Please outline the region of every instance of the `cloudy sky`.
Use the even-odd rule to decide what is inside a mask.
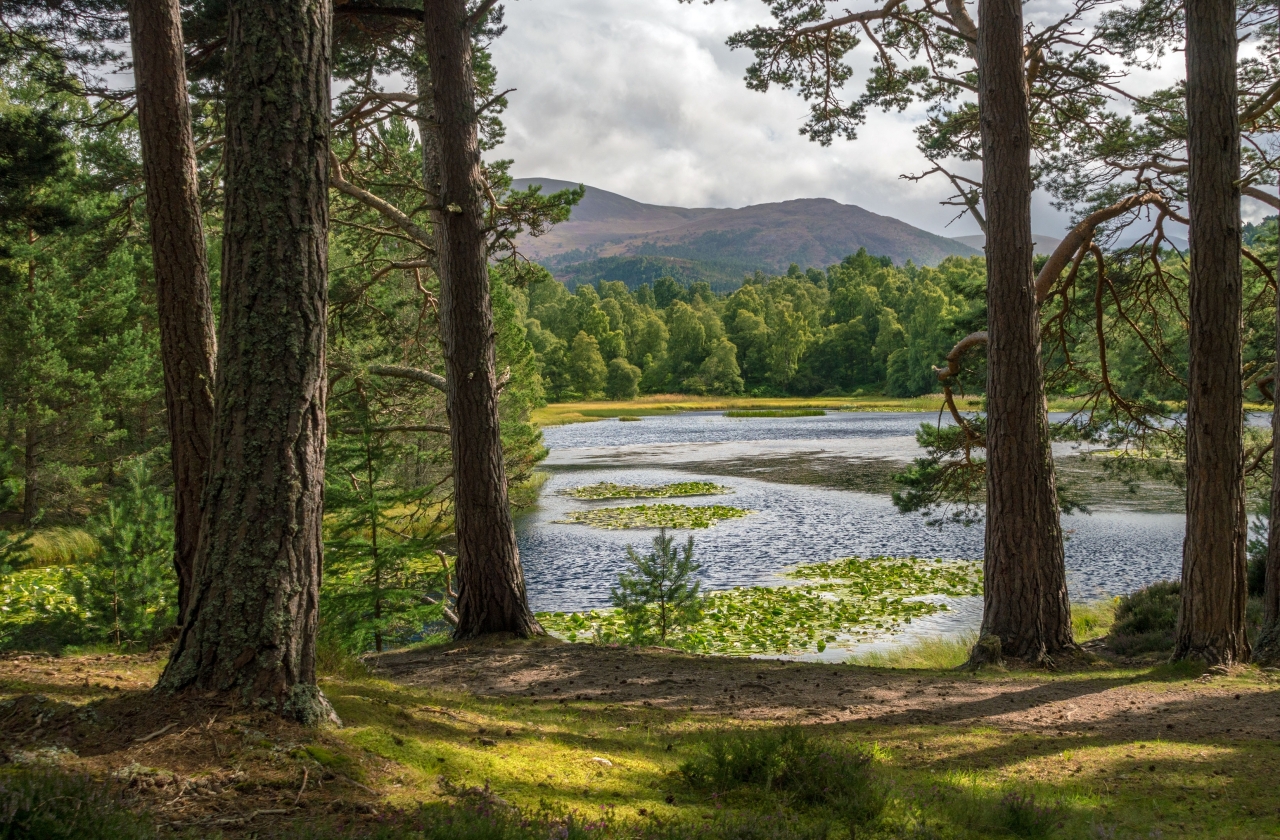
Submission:
[[[826,149],[797,134],[807,108],[794,92],[776,89],[764,94],[747,90],[742,80],[751,55],[725,47],[729,34],[769,20],[761,0],[722,0],[711,5],[664,0],[507,0],[507,33],[493,46],[502,88],[516,88],[505,120],[509,133],[498,154],[515,159],[514,174],[578,181],[650,203],[690,206],[734,207],[805,197],[827,197],[907,221],[928,230],[954,237],[979,231],[968,217],[947,226],[956,211],[937,203],[950,192],[937,178],[914,184],[898,176],[927,168],[914,143],[913,129],[924,109],[870,116],[857,141],[838,140]],[[1056,236],[1066,227],[1067,217],[1051,208],[1046,196],[1038,194],[1033,207],[1033,229]],[[1182,62],[1178,55],[1173,70],[1144,80],[1151,87],[1169,82]]]

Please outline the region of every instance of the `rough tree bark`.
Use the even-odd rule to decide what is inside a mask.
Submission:
[[[196,577],[188,616],[160,684],[161,689],[217,691],[310,724],[333,715],[315,682],[315,652],[322,545],[321,530],[325,435],[325,338],[327,262],[331,8],[328,0],[232,0],[229,5],[226,84],[226,186],[221,315],[211,458]]]
[[[1234,0],[1188,0],[1186,7],[1188,150],[1188,202],[1190,225],[1189,366],[1187,424],[1187,521],[1182,572],[1182,599],[1174,658],[1198,657],[1212,664],[1247,661],[1250,654],[1244,623],[1247,594],[1246,557],[1247,529],[1244,492],[1243,417],[1241,378],[1242,289],[1239,169],[1240,162],[1236,72],[1236,9]]]
[[[1269,664],[1280,661],[1280,472],[1275,467],[1280,461],[1273,453],[1273,467],[1270,503],[1268,545],[1265,566],[1265,579],[1263,597],[1263,620],[1253,653],[1256,660]],[[1273,409],[1272,423],[1273,441],[1280,441],[1280,390],[1272,381]],[[1280,298],[1276,310],[1276,350],[1277,370],[1280,370]]]
[[[1280,459],[1273,454],[1272,484],[1269,519],[1269,534],[1265,568],[1265,576],[1263,598],[1263,622],[1253,652],[1254,658],[1258,661],[1269,664],[1280,662],[1280,472],[1274,468]],[[1273,414],[1272,423],[1273,441],[1280,441],[1280,389],[1273,378],[1272,387]],[[1280,371],[1280,296],[1276,306],[1276,366],[1273,370],[1273,377]]]
[[[497,379],[495,375],[495,333],[490,300],[478,118],[471,49],[474,21],[468,19],[466,0],[434,0],[424,4],[423,44],[428,59],[433,120],[424,142],[436,142],[439,182],[426,188],[437,196],[432,216],[440,276],[440,316],[447,371],[446,405],[451,433],[457,544],[457,639],[501,631],[527,637],[544,632],[529,609],[509,504],[499,425]]]
[[[185,616],[195,567],[200,525],[200,506],[208,466],[212,424],[215,340],[206,251],[199,200],[196,162],[186,82],[179,0],[129,0],[128,7],[147,210],[156,282],[167,417],[175,491],[175,535],[174,566],[178,581],[179,616]]]
[[[980,0],[977,46],[980,118],[983,158],[983,194],[988,230],[986,260],[988,281],[987,496],[984,566],[985,593],[982,635],[999,637],[1002,654],[1037,663],[1073,646],[1062,538],[1043,384],[1038,313],[1032,270],[1033,246],[1030,218],[1031,179],[1029,107],[1024,65],[1022,10],[1018,0]]]

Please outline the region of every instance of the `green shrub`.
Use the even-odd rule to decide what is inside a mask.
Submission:
[[[172,566],[174,527],[172,502],[152,483],[149,470],[139,458],[127,469],[125,486],[113,494],[104,513],[89,520],[90,531],[102,547],[95,558],[66,575],[66,585],[88,620],[88,633],[118,646],[149,646],[174,624],[176,617],[176,582]]]
[[[689,786],[718,794],[749,788],[778,793],[788,804],[827,808],[844,820],[856,825],[864,824],[879,816],[885,805],[885,794],[875,775],[872,755],[863,748],[833,740],[812,738],[799,728],[787,727],[760,731],[738,731],[718,733],[706,741],[698,754],[681,765],[680,771]]]
[[[139,840],[157,837],[156,833],[146,820],[129,812],[112,789],[87,777],[48,771],[8,771],[0,774],[0,840]]]
[[[1180,583],[1176,581],[1164,581],[1155,583],[1121,598],[1117,607],[1115,620],[1107,640],[1108,647],[1124,655],[1171,650],[1174,644],[1174,637],[1180,604]]]

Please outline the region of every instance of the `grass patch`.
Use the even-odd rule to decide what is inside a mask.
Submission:
[[[101,548],[98,542],[86,529],[59,526],[41,529],[30,536],[27,549],[19,553],[15,565],[22,567],[43,567],[75,565],[96,557]]]
[[[792,726],[772,729],[717,732],[705,740],[696,754],[681,764],[680,773],[691,787],[714,794],[756,799],[772,799],[785,806],[819,808],[849,826],[866,825],[884,811],[885,797],[882,785],[875,776],[872,753],[866,748],[833,739],[816,738],[800,728]]]
[[[602,482],[595,484],[576,487],[562,492],[577,499],[590,500],[686,497],[691,496],[718,495],[732,492],[730,488],[710,482],[682,482],[651,486],[633,485],[620,485],[609,482]]]
[[[600,659],[530,659],[569,666],[518,692],[470,693],[456,681],[548,644],[535,640],[496,644],[484,654],[428,655],[412,686],[364,675],[325,675],[321,683],[346,725],[326,734],[265,726],[260,717],[227,709],[216,721],[223,754],[216,758],[208,735],[181,726],[139,751],[131,737],[158,724],[119,732],[126,710],[151,710],[155,701],[143,684],[83,709],[102,715],[102,752],[63,753],[65,779],[41,780],[35,795],[12,793],[40,769],[0,770],[0,837],[90,840],[157,836],[122,810],[111,787],[90,784],[78,773],[113,774],[140,760],[160,772],[196,778],[234,766],[248,777],[216,796],[156,789],[125,804],[188,823],[164,836],[417,840],[987,840],[998,838],[1241,840],[1280,833],[1280,794],[1274,782],[1280,745],[1256,734],[1164,734],[1163,714],[1207,715],[1231,727],[1234,703],[1268,714],[1277,689],[1266,675],[1250,670],[1201,682],[1200,673],[1111,668],[1072,674],[1015,671],[997,675],[870,673],[843,666],[696,658],[649,651],[599,652]],[[1119,693],[1145,707],[1163,699],[1180,708],[1122,724],[1064,736],[1056,723],[1002,724],[1002,717],[1059,694],[1053,686],[1067,687],[1070,699]],[[28,692],[60,697],[59,684],[82,671],[159,670],[163,660],[98,656],[3,663],[8,671],[0,695]],[[548,682],[574,694],[594,671],[597,688],[609,677],[655,680],[651,704],[550,695]],[[757,706],[687,709],[680,695],[684,684],[747,685]],[[942,725],[913,723],[901,705],[880,707],[884,698],[901,697],[910,705],[946,691],[966,717]],[[852,777],[883,796],[879,812],[863,824],[841,817],[841,799],[863,801]],[[277,746],[320,746],[362,768],[364,790],[344,780],[351,766],[329,754],[261,746],[259,726]],[[807,700],[802,688],[819,684],[849,690],[840,700]],[[251,817],[259,809],[290,809],[224,828],[213,820]],[[38,830],[14,830],[13,813]],[[377,810],[376,818],[357,809],[361,802]],[[828,767],[817,761],[824,753],[835,754]],[[300,795],[305,768],[311,780]]]
[[[663,394],[650,395],[627,401],[590,401],[550,404],[532,411],[531,420],[541,427],[614,418],[654,416],[689,411],[772,411],[811,410],[873,412],[938,412],[943,406],[940,394],[933,394],[910,398],[899,398],[876,395],[807,398],[727,397]],[[1079,398],[1050,398],[1049,411],[1071,411],[1079,409],[1084,404]],[[959,399],[959,407],[964,411],[982,410],[982,398]]]
[[[720,521],[744,517],[753,512],[746,509],[717,505],[692,506],[673,504],[656,504],[619,507],[609,507],[570,512],[567,519],[556,521],[562,524],[581,524],[603,529],[699,529],[708,528]]]
[[[762,410],[731,410],[724,412],[724,417],[737,418],[784,418],[826,416],[826,411],[819,409],[764,409]]]
[[[83,775],[63,773],[47,769],[10,769],[0,773],[0,839],[9,840],[140,840],[158,837],[157,833],[146,818],[134,814],[124,806],[117,790]]]
[[[1072,604],[1071,611],[1073,637],[1077,644],[1106,636],[1111,629],[1115,621],[1119,599]]]
[[[946,604],[917,598],[930,595],[961,596],[981,594],[981,570],[977,563],[880,557],[844,559],[798,567],[788,575],[804,583],[778,587],[743,587],[705,594],[700,622],[676,630],[666,644],[690,651],[731,655],[821,652],[836,642],[851,642],[892,631],[915,618],[947,610]],[[617,643],[628,639],[623,615],[613,609],[580,613],[545,613],[538,615],[545,628],[570,641]]]
[[[850,663],[872,668],[926,670],[943,671],[958,668],[966,662],[978,637],[973,632],[951,636],[938,636],[919,639],[911,644],[884,651],[870,651],[850,657]]]

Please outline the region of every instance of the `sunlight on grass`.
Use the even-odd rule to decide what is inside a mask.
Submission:
[[[1071,605],[1072,623],[1074,640],[1079,643],[1103,637],[1108,633],[1115,620],[1115,614],[1119,599],[1112,599]]]
[[[901,669],[944,670],[957,668],[966,662],[977,637],[973,632],[956,636],[940,636],[923,638],[908,645],[884,651],[872,651],[854,655],[849,659],[849,663],[867,667]]]
[[[27,566],[42,567],[74,565],[93,558],[98,554],[100,547],[96,539],[84,529],[68,527],[52,527],[38,530],[30,539],[30,547],[24,553],[28,559]]]

